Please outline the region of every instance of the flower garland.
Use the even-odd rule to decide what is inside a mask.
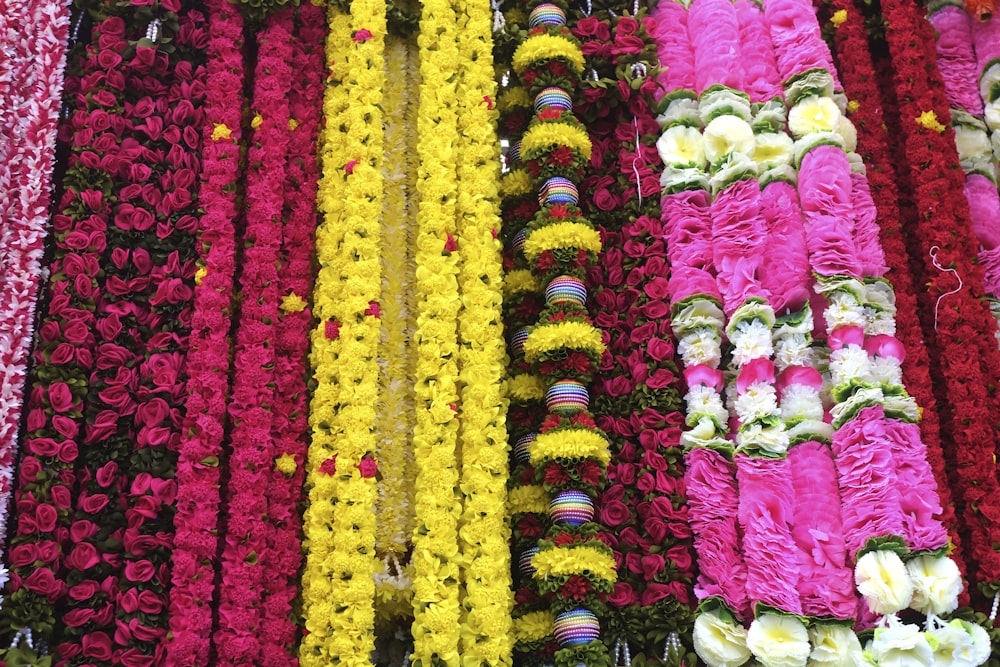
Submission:
[[[494,129],[498,115],[491,100],[497,95],[492,64],[491,14],[485,5],[467,7],[458,16],[459,79],[457,85],[459,147],[456,244],[462,256],[458,275],[464,307],[458,319],[462,419],[459,434],[462,467],[459,483],[465,494],[459,537],[465,592],[461,648],[462,660],[481,665],[511,665],[511,598],[509,528],[505,522],[507,471],[506,399],[502,392],[505,369],[505,352],[502,331],[502,302],[497,180],[498,148]]]
[[[252,102],[254,137],[248,157],[247,187],[246,260],[239,282],[243,301],[235,344],[233,392],[229,408],[232,446],[227,487],[228,508],[221,568],[219,628],[215,635],[220,665],[238,665],[261,660],[261,602],[264,595],[268,528],[262,517],[268,516],[268,494],[260,492],[268,483],[274,463],[272,423],[274,419],[276,352],[273,347],[281,297],[279,290],[285,172],[290,131],[287,89],[291,79],[294,8],[289,8],[269,15],[258,37],[260,51],[254,80],[255,88]]]
[[[374,643],[375,505],[376,496],[375,427],[377,396],[381,233],[372,223],[381,213],[383,138],[380,106],[384,77],[385,3],[378,0],[355,0],[350,18],[331,6],[328,10],[329,33],[326,50],[330,81],[348,84],[328,86],[324,104],[326,134],[322,150],[323,174],[317,199],[325,218],[317,230],[316,247],[321,267],[314,292],[314,313],[319,323],[313,330],[311,354],[316,384],[310,408],[312,439],[308,452],[307,487],[310,501],[304,519],[306,562],[303,578],[303,614],[306,633],[300,646],[299,661],[304,666],[329,664],[366,665]]]
[[[261,562],[265,570],[260,632],[262,648],[261,664],[271,667],[297,664],[294,652],[299,631],[293,615],[301,558],[299,509],[302,499],[307,427],[306,369],[311,313],[307,306],[313,288],[312,265],[316,219],[315,207],[318,173],[314,148],[319,129],[325,58],[322,46],[327,30],[322,9],[309,2],[298,9],[292,59],[296,70],[289,98],[288,141],[284,191],[285,205],[282,245],[282,263],[279,285],[281,316],[276,325],[275,352],[275,406],[271,428],[273,439],[270,455],[274,462],[267,488],[268,518],[271,523],[266,536],[267,550]]]
[[[935,28],[938,67],[940,71],[949,103],[959,160],[965,175],[964,191],[969,205],[972,228],[981,246],[980,256],[984,269],[984,286],[994,302],[1000,294],[1000,263],[995,258],[1000,257],[1000,197],[997,190],[996,159],[990,142],[989,129],[983,118],[984,102],[989,102],[989,94],[982,99],[975,85],[979,74],[973,42],[972,20],[960,6],[943,5],[934,8],[928,19]],[[988,91],[989,83],[984,82],[983,89]]]
[[[546,294],[546,306],[523,344],[525,359],[545,378],[548,415],[527,447],[529,461],[551,497],[549,512],[553,525],[529,563],[542,594],[551,594],[554,634],[561,647],[554,655],[555,665],[608,665],[610,660],[597,615],[603,609],[602,598],[613,589],[616,573],[610,547],[596,534],[594,499],[610,457],[607,439],[588,412],[589,396],[587,386],[604,350],[604,342],[586,314],[586,289],[582,278],[600,250],[600,236],[581,215],[574,183],[591,157],[591,143],[572,111],[572,95],[584,64],[583,52],[566,26],[565,8],[554,4],[530,4],[528,36],[513,55],[513,67],[535,101],[536,115],[522,141],[521,152],[530,174],[536,175],[541,209],[528,227],[523,250]]]
[[[505,157],[507,169],[500,181],[502,228],[501,235],[505,242],[503,261],[505,270],[503,299],[504,327],[508,333],[510,361],[508,387],[510,401],[507,428],[511,446],[508,505],[511,527],[511,554],[517,565],[514,569],[515,604],[512,614],[512,631],[515,659],[519,664],[540,664],[551,658],[558,646],[552,634],[553,617],[533,577],[530,561],[537,548],[537,541],[549,526],[547,495],[542,487],[536,483],[536,473],[529,460],[528,447],[544,417],[545,385],[524,359],[524,343],[542,308],[543,299],[538,290],[539,282],[528,267],[523,251],[527,225],[540,208],[530,176],[520,161],[520,136],[529,124],[532,102],[512,71],[507,73],[512,83],[499,94],[497,105],[500,116],[500,127],[508,136],[509,147]]]
[[[892,172],[883,114],[879,104],[859,102],[878,99],[880,93],[861,13],[845,0],[835,0],[831,6],[837,19],[833,42],[836,46],[837,68],[851,102],[846,106],[857,132],[859,146],[865,147],[865,164],[876,202],[881,242],[887,262],[891,268],[896,293],[897,333],[907,352],[903,365],[905,383],[922,409],[920,424],[922,441],[927,445],[928,458],[933,468],[943,508],[941,519],[948,527],[950,540],[954,547],[952,554],[964,576],[966,569],[955,510],[951,498],[951,489],[946,476],[937,403],[932,387],[929,356],[917,316],[917,299],[907,253],[900,231],[897,187]],[[962,604],[967,604],[968,594],[963,590]]]
[[[7,570],[3,553],[6,541],[10,497],[13,489],[14,465],[17,453],[17,432],[21,420],[30,341],[32,337],[35,310],[42,274],[41,263],[46,219],[52,194],[51,172],[54,156],[57,120],[56,110],[62,89],[69,15],[64,5],[57,2],[33,3],[32,17],[28,24],[37,27],[31,41],[25,35],[14,44],[25,49],[22,63],[14,58],[10,65],[14,81],[10,87],[20,86],[29,94],[19,123],[3,126],[19,128],[23,136],[4,142],[15,154],[3,158],[3,173],[12,175],[8,183],[0,183],[0,194],[3,198],[3,231],[18,241],[4,244],[5,259],[3,288],[0,294],[0,338],[8,342],[0,352],[0,528],[0,589],[7,583]],[[18,25],[16,11],[27,8],[28,3],[8,8],[9,26]],[[17,68],[31,63],[34,68],[18,76]],[[15,104],[8,105],[6,96],[1,96],[4,109],[15,109]],[[19,190],[29,195],[13,196],[15,180]],[[31,166],[23,170],[16,169],[15,164]]]
[[[66,562],[65,580],[71,589],[61,621],[67,626],[56,652],[73,665],[112,654],[116,590],[122,578],[120,555],[125,531],[125,489],[129,472],[129,458],[135,437],[133,422],[139,403],[136,393],[139,365],[144,358],[145,342],[153,334],[150,301],[157,287],[153,279],[157,238],[155,207],[142,199],[143,186],[161,166],[162,152],[158,155],[144,128],[164,126],[167,103],[158,79],[167,75],[165,57],[141,61],[137,54],[127,60],[118,59],[118,68],[126,87],[138,93],[134,100],[124,99],[121,108],[93,117],[96,124],[117,122],[123,129],[123,140],[113,158],[121,165],[130,165],[127,170],[108,166],[115,181],[111,194],[113,224],[108,226],[102,272],[98,278],[95,314],[95,367],[91,374],[84,412],[87,424],[78,435],[82,446],[78,466],[80,486],[74,509],[73,532]],[[130,12],[125,14],[125,34],[103,37],[103,46],[115,54],[127,50],[127,36],[138,28],[139,20]],[[141,143],[148,142],[153,151],[140,151]]]
[[[403,39],[389,35],[386,46],[386,76],[388,81],[406,81],[407,85],[391,86],[385,91],[386,135],[386,155],[384,160],[385,196],[382,224],[385,237],[382,271],[384,278],[381,318],[382,340],[380,355],[384,369],[381,377],[379,412],[380,429],[378,455],[380,475],[378,507],[377,550],[382,555],[405,557],[413,527],[412,450],[410,443],[413,415],[413,386],[410,368],[414,362],[408,342],[412,317],[407,296],[413,291],[408,277],[414,274],[410,265],[411,248],[409,186],[408,180],[413,159],[407,142],[413,129],[408,116],[411,88],[407,65],[410,49]]]
[[[82,80],[76,94],[77,107],[69,121],[74,144],[64,179],[66,185],[52,221],[55,251],[50,270],[47,312],[41,317],[27,409],[26,435],[18,472],[18,488],[14,495],[18,521],[10,539],[11,593],[4,601],[9,659],[21,653],[27,660],[35,659],[35,648],[43,655],[56,627],[56,605],[65,598],[68,588],[60,576],[65,555],[61,545],[68,540],[78,447],[75,436],[80,431],[89,378],[94,365],[96,287],[101,257],[107,246],[106,231],[111,221],[111,202],[112,178],[108,168],[116,164],[123,126],[113,127],[105,110],[116,106],[125,87],[124,78],[115,68],[98,77]],[[81,66],[97,70],[101,35],[112,45],[125,34],[125,24],[119,16],[103,15],[94,25],[92,40]],[[108,158],[102,164],[95,143]],[[91,116],[103,118],[104,123],[90,123]]]
[[[411,631],[414,643],[413,664],[428,667],[434,663],[457,665],[460,660],[461,623],[460,592],[461,569],[465,564],[459,552],[458,523],[462,507],[455,490],[459,485],[458,450],[459,355],[458,334],[460,245],[455,241],[456,221],[458,121],[457,77],[452,76],[460,59],[457,47],[457,18],[453,4],[444,0],[423,3],[420,28],[423,38],[420,47],[421,86],[417,119],[419,171],[417,185],[420,202],[417,217],[415,287],[418,295],[416,385],[416,422],[413,435],[416,476],[413,595],[414,619]]]
[[[170,665],[204,664],[209,660],[210,638],[204,629],[212,623],[212,605],[204,603],[215,599],[215,567],[213,562],[217,552],[220,472],[229,382],[230,329],[235,259],[236,182],[240,174],[239,147],[242,133],[243,65],[242,52],[243,15],[226,0],[211,0],[205,5],[208,18],[208,48],[205,115],[199,201],[204,211],[199,228],[199,267],[195,275],[194,301],[189,350],[184,371],[187,377],[185,421],[179,448],[172,581],[169,612],[170,622],[165,661]]]
[[[962,482],[956,488],[963,503],[964,523],[970,532],[972,557],[977,563],[976,577],[980,590],[991,596],[997,591],[1000,578],[1000,556],[993,546],[998,543],[991,488],[996,490],[996,474],[992,469],[961,462],[988,460],[994,453],[990,435],[995,411],[985,392],[985,378],[993,376],[1000,363],[994,342],[981,336],[993,324],[987,308],[975,298],[982,285],[982,271],[968,259],[974,256],[970,233],[954,235],[953,230],[970,230],[957,173],[944,165],[958,163],[953,141],[921,119],[947,118],[943,87],[936,69],[916,75],[918,64],[932,58],[929,25],[904,4],[888,1],[881,8],[891,27],[886,31],[910,176],[916,195],[917,221],[908,221],[920,256],[956,270],[964,285],[956,291],[953,274],[929,268],[926,274],[927,289],[917,293],[924,312],[936,315],[935,326],[924,325],[924,332],[935,342],[930,348],[950,400],[942,410],[945,441],[954,442],[951,455]],[[925,35],[919,39],[911,41],[907,35]],[[930,167],[915,169],[915,165],[927,163]]]
[[[159,161],[157,178],[163,193],[155,208],[157,242],[149,247],[152,264],[150,279],[157,289],[149,301],[151,333],[137,369],[137,406],[132,425],[135,437],[125,481],[125,529],[123,537],[123,568],[117,598],[113,656],[125,666],[146,664],[161,654],[168,629],[168,594],[174,525],[175,480],[186,380],[182,373],[191,325],[198,220],[194,214],[198,211],[197,192],[190,189],[200,172],[201,134],[196,130],[204,121],[202,108],[205,92],[204,46],[207,35],[204,14],[197,8],[179,13],[173,52],[156,55],[171,76],[163,78],[162,95],[171,114],[161,127],[149,120],[137,127],[153,140],[162,139],[164,146],[155,153]],[[147,14],[145,8],[137,11],[143,22],[166,24],[180,7],[165,1]],[[136,58],[142,60],[142,44],[138,44]]]

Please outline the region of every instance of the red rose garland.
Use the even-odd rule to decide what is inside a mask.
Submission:
[[[126,89],[138,94],[107,114],[90,117],[95,125],[113,124],[123,128],[122,144],[102,156],[112,179],[112,222],[106,230],[107,246],[97,287],[95,335],[95,368],[91,374],[85,411],[86,425],[79,435],[82,447],[78,472],[80,485],[65,563],[70,590],[62,621],[66,627],[64,639],[57,648],[60,659],[70,664],[111,659],[115,620],[115,601],[123,564],[121,556],[125,527],[125,489],[129,468],[128,460],[134,438],[133,418],[137,410],[138,368],[144,357],[145,341],[153,334],[149,301],[157,289],[152,276],[155,259],[149,251],[158,241],[150,181],[163,155],[162,146],[149,140],[144,128],[164,126],[168,107],[158,83],[152,89],[145,86],[147,75],[153,82],[167,76],[167,59],[138,52],[130,59],[108,55],[127,52],[127,37],[146,26],[129,14],[123,17],[128,27],[123,35],[103,35],[97,66],[115,70],[122,75]],[[93,155],[85,152],[81,157],[85,163]]]
[[[64,135],[73,145],[64,181],[65,188],[52,223],[56,254],[51,262],[47,312],[41,320],[27,411],[26,433],[15,496],[18,518],[10,541],[11,577],[10,594],[3,603],[11,636],[5,637],[9,659],[23,640],[50,641],[56,624],[55,606],[62,601],[69,587],[60,577],[72,515],[70,495],[76,484],[75,466],[79,448],[73,435],[80,430],[90,374],[94,366],[95,297],[101,257],[107,246],[105,231],[111,222],[111,205],[103,190],[111,189],[112,176],[107,169],[116,162],[123,126],[112,126],[105,109],[117,105],[125,87],[124,77],[116,69],[102,71],[97,62],[105,44],[115,44],[125,33],[125,24],[121,18],[105,16],[94,25],[91,47],[81,64],[83,71],[95,70],[76,86],[76,109],[64,127]]]
[[[229,413],[232,423],[232,452],[229,462],[225,529],[219,609],[219,628],[215,636],[220,665],[240,665],[257,662],[262,659],[261,606],[266,584],[262,563],[266,557],[268,503],[265,489],[273,467],[272,423],[275,406],[275,326],[279,319],[279,263],[281,248],[286,159],[289,139],[289,111],[286,87],[290,81],[294,8],[287,8],[268,16],[258,36],[259,51],[252,104],[254,136],[248,156],[246,249],[240,279],[242,307],[236,338],[233,390]]]
[[[262,558],[262,566],[267,568],[262,614],[262,666],[298,665],[294,652],[298,631],[291,608],[297,594],[297,577],[301,562],[300,542],[302,489],[308,427],[305,376],[312,314],[306,306],[314,286],[312,261],[316,221],[315,200],[319,173],[314,148],[319,129],[325,60],[323,45],[326,37],[326,21],[322,9],[310,3],[300,6],[293,59],[296,70],[289,98],[290,130],[285,190],[286,195],[282,250],[284,255],[279,290],[284,299],[275,339],[275,406],[272,425],[272,458],[276,460],[267,488],[269,530],[267,552]]]
[[[990,597],[1000,589],[1000,554],[993,545],[1000,544],[1000,499],[995,468],[981,464],[993,459],[997,405],[988,392],[987,379],[996,377],[1000,365],[1000,356],[992,336],[985,335],[994,325],[987,306],[976,297],[982,293],[982,269],[971,260],[975,255],[967,205],[962,189],[962,176],[951,132],[941,133],[919,121],[935,117],[943,124],[949,119],[941,76],[926,64],[933,62],[933,37],[930,26],[913,6],[894,0],[882,2],[882,11],[889,24],[886,33],[909,175],[915,196],[916,219],[908,222],[913,234],[913,247],[926,269],[926,289],[918,294],[922,309],[932,321],[924,321],[924,333],[935,343],[931,347],[933,367],[941,374],[936,383],[944,388],[950,401],[941,408],[945,440],[953,442],[953,458],[960,482],[955,489],[964,503],[963,518],[971,540],[971,556],[978,562],[977,584]],[[935,269],[931,261],[955,270],[964,283],[958,291],[954,273]]]
[[[170,597],[170,630],[166,644],[165,665],[208,664],[210,641],[206,628],[211,627],[215,592],[215,560],[218,545],[220,462],[229,383],[230,330],[235,253],[236,182],[240,174],[239,147],[242,129],[243,69],[242,49],[243,19],[238,7],[225,0],[210,0],[205,4],[208,15],[208,52],[205,121],[202,126],[203,152],[199,199],[204,212],[200,222],[197,249],[202,267],[196,274],[190,345],[185,368],[187,379],[186,415],[179,448],[172,582]]]
[[[191,324],[197,219],[197,191],[192,189],[200,167],[202,112],[205,88],[204,48],[206,39],[205,16],[197,9],[180,13],[172,53],[155,53],[156,64],[140,80],[156,95],[163,96],[168,110],[161,125],[148,118],[136,128],[155,144],[156,168],[152,175],[159,187],[151,208],[155,211],[155,240],[148,244],[152,265],[149,278],[155,288],[148,302],[150,336],[146,341],[143,360],[137,367],[136,410],[133,421],[134,439],[125,486],[125,518],[123,574],[117,599],[113,660],[127,667],[137,667],[162,660],[168,621],[167,609],[174,524],[175,478],[186,383],[182,372]],[[154,39],[158,21],[164,24],[171,20],[170,3],[164,1],[154,12],[148,32]],[[139,45],[135,57],[155,59]],[[154,75],[157,66],[164,68],[164,75]]]

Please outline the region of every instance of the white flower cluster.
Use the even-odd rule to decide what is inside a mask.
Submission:
[[[759,319],[755,318],[751,320],[744,320],[738,323],[735,329],[728,334],[733,347],[732,355],[733,363],[736,367],[741,367],[751,360],[759,358],[770,358],[774,352],[771,330],[769,325]]]
[[[766,382],[754,382],[735,398],[735,413],[742,423],[746,424],[755,420],[778,414],[777,394],[774,385]]]
[[[982,664],[989,658],[991,650],[989,636],[981,626],[958,619],[945,624],[936,621],[931,629],[922,632],[918,626],[891,621],[887,627],[877,628],[864,653],[865,664],[881,667],[976,667]]]
[[[833,386],[838,386],[853,381],[872,382],[873,378],[870,359],[868,353],[861,347],[857,345],[848,345],[840,349],[832,352],[830,356],[829,369]]]

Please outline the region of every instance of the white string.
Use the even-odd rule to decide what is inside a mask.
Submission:
[[[630,651],[627,640],[623,644],[624,659],[624,663],[627,667],[631,667],[631,656]]]
[[[636,154],[632,162],[632,168],[635,175],[638,195],[638,201],[640,208],[642,205],[642,198],[641,179],[637,164],[642,164],[640,156],[640,138],[637,118],[634,115],[633,121],[635,132],[635,140]]]
[[[996,592],[994,596],[991,611],[989,618],[991,625],[994,623],[997,616],[998,610],[998,605],[1000,605],[1000,592]]]
[[[492,31],[496,33],[505,31],[506,21],[500,9],[501,4],[500,0],[491,0],[491,7],[494,11],[494,18]]]
[[[947,296],[959,293],[963,286],[963,282],[957,270],[953,268],[945,268],[941,266],[937,259],[937,254],[940,249],[936,244],[930,250],[929,254],[933,265],[942,272],[950,272],[954,273],[958,281],[958,285],[954,290],[941,294],[938,298],[935,304],[934,315],[934,328],[936,332],[938,328],[938,313],[940,301]]]
[[[619,665],[621,664],[619,660],[621,653],[621,640],[619,637],[616,641],[614,648],[614,657],[613,655],[615,665]]]

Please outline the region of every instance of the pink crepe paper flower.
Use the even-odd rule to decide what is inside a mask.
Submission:
[[[905,359],[905,349],[903,345],[897,338],[887,335],[870,336],[864,343],[864,348],[870,356],[885,357],[892,357],[903,363]]]
[[[694,387],[700,385],[705,385],[713,388],[717,391],[721,391],[724,383],[724,376],[721,370],[715,369],[703,364],[699,364],[684,369],[683,373],[688,387]]]
[[[864,331],[862,327],[858,326],[842,326],[833,331],[829,336],[828,343],[831,350],[836,351],[851,345],[860,346],[864,344]]]
[[[773,362],[769,359],[763,357],[759,357],[751,360],[744,364],[739,373],[737,380],[737,392],[741,394],[746,392],[751,385],[757,383],[774,383],[775,379],[775,367]]]

